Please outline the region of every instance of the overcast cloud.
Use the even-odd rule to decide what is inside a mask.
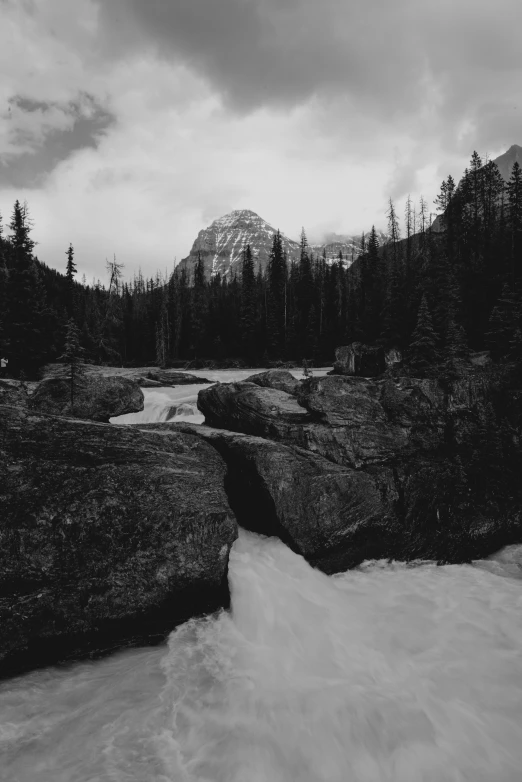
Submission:
[[[290,236],[297,236],[302,225],[318,240],[323,232],[356,233],[375,225],[385,227],[386,199],[425,196],[431,204],[442,178],[451,173],[458,178],[474,149],[494,157],[522,139],[520,0],[438,0],[231,0],[0,0],[0,208],[7,222],[14,198],[27,198],[33,216],[40,259],[62,269],[68,242],[74,243],[81,272],[102,277],[105,259],[115,253],[131,273],[140,265],[151,274],[187,254],[198,231],[215,218],[235,208],[251,208]]]

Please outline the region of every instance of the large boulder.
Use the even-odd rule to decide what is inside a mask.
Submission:
[[[83,374],[94,374],[106,377],[123,377],[135,382],[142,387],[150,387],[188,385],[212,383],[208,379],[191,374],[185,371],[179,371],[154,367],[144,367],[132,368],[86,364],[81,366]],[[54,378],[63,378],[68,376],[68,369],[63,363],[51,363],[44,366],[40,371],[41,379]]]
[[[36,412],[91,420],[101,422],[108,422],[111,417],[143,411],[144,405],[144,395],[137,383],[127,378],[118,376],[108,377],[94,373],[76,375],[72,385],[71,379],[57,377],[44,379],[36,387],[29,399],[29,407]],[[73,394],[70,392],[73,385]]]
[[[258,385],[250,382],[216,384],[198,393],[198,407],[205,416],[207,425],[275,439],[287,439],[293,442],[299,439],[303,425],[313,420],[309,413],[298,403],[297,398],[283,391]]]
[[[0,380],[0,404],[3,404],[19,406],[26,406],[28,401],[28,388],[27,384],[17,380],[4,378]]]
[[[519,444],[522,439],[522,391],[500,396],[495,379],[482,371],[467,372],[451,383],[430,379],[385,376],[379,380],[337,376],[311,378],[300,383],[297,397],[249,383],[224,384],[201,391],[197,402],[209,425],[272,440],[285,448],[288,465],[296,465],[296,459],[287,455],[303,449],[316,458],[314,470],[324,460],[348,472],[350,489],[357,496],[364,477],[382,492],[381,506],[374,505],[375,516],[360,518],[350,499],[346,504],[347,512],[336,516],[344,523],[344,533],[338,532],[340,562],[355,560],[365,548],[353,533],[352,518],[365,541],[366,550],[401,559],[420,557],[449,562],[463,562],[490,554],[505,544],[522,542],[521,496],[516,479],[522,460]],[[269,487],[275,509],[282,506],[276,492],[281,489],[305,516],[290,480],[277,481],[279,472],[284,476],[283,460],[272,457],[276,466],[273,483],[263,474],[259,485]],[[301,549],[311,561],[335,560],[335,544],[318,543],[324,528],[329,539],[327,518],[315,512],[318,528],[316,540]],[[317,481],[341,499],[345,490],[336,493],[319,469]],[[508,415],[499,433],[499,419],[493,408],[493,401],[501,415]],[[288,532],[286,509],[278,515],[282,527]],[[220,450],[230,467],[229,450],[220,444]],[[260,497],[251,491],[252,503],[261,507]],[[254,459],[245,457],[245,464],[253,465]],[[389,510],[393,495],[393,515]],[[317,507],[308,495],[309,505]]]
[[[277,535],[294,550],[306,557],[309,562],[328,573],[341,571],[360,563],[365,558],[389,555],[395,548],[401,533],[395,508],[399,498],[392,470],[385,468],[366,473],[334,464],[326,459],[303,449],[285,445],[262,438],[187,423],[183,424],[154,423],[138,426],[145,431],[180,431],[193,434],[216,448],[227,464],[226,488],[230,504],[240,524],[245,528],[265,534]]]
[[[295,394],[299,386],[299,382],[288,370],[280,369],[269,369],[267,371],[253,375],[247,378],[245,382],[250,382],[262,387],[272,388],[290,394]]]
[[[178,371],[167,369],[151,369],[145,375],[145,380],[151,380],[157,382],[161,386],[169,386],[173,387],[181,385],[206,384],[213,382],[205,377],[197,376],[184,371]],[[133,374],[133,378],[138,376]]]
[[[484,405],[489,390],[483,376],[468,376],[454,383],[450,391],[443,389],[437,380],[402,377],[377,380],[354,377],[330,375],[310,378],[298,384],[296,397],[274,389],[257,387],[250,383],[219,384],[203,390],[198,394],[198,405],[208,425],[268,438],[305,448],[343,466],[358,468],[395,463],[423,452],[428,453],[443,445],[448,415],[466,415],[478,405]]]
[[[392,558],[401,560],[428,559],[444,562],[466,562],[491,554],[502,546],[521,539],[519,516],[490,515],[486,512],[471,514],[452,524],[437,516],[437,508],[427,510],[425,497],[450,479],[425,457],[385,466],[370,466],[363,470],[340,466],[307,450],[248,435],[188,424],[155,423],[143,426],[148,430],[175,430],[193,434],[215,447],[227,464],[226,488],[230,503],[242,527],[267,535],[277,535],[312,564],[329,574],[346,570],[369,558]]]
[[[262,388],[249,383],[218,384],[202,391],[198,394],[198,405],[208,425],[281,441],[310,450],[339,464],[357,468],[370,464],[383,464],[407,445],[407,436],[402,427],[390,424],[379,400],[379,387],[359,378],[327,376],[323,378],[312,378],[300,384],[298,398],[274,389]]]
[[[375,377],[381,375],[386,370],[386,356],[383,347],[370,346],[359,342],[354,342],[347,346],[338,347],[335,351],[334,373],[343,375],[369,377]]]
[[[19,407],[1,406],[0,411],[0,676],[70,656],[111,648],[125,642],[163,638],[177,623],[195,614],[214,610],[227,602],[226,574],[229,550],[238,530],[224,490],[225,465],[217,451],[193,435],[176,432],[154,432],[43,415]]]

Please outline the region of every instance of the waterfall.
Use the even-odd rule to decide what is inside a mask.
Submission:
[[[330,577],[313,568],[278,540],[242,531],[230,554],[231,611],[187,622],[172,632],[165,647],[126,650],[103,660],[38,671],[0,684],[0,779],[21,782],[87,782],[93,780],[167,782],[503,782],[518,781],[522,762],[522,593],[521,574],[522,547],[511,547],[491,560],[469,565],[437,566],[433,563],[366,562],[356,570]]]

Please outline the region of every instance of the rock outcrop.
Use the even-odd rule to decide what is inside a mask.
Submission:
[[[265,387],[283,391],[289,394],[295,394],[299,386],[299,382],[288,370],[280,369],[273,369],[250,376],[243,382],[248,382],[253,383],[261,387]]]
[[[263,534],[277,535],[294,550],[325,572],[332,573],[347,569],[365,559],[381,555],[383,544],[391,551],[401,532],[394,506],[399,499],[392,470],[387,468],[365,472],[340,466],[307,450],[278,443],[263,438],[190,424],[155,423],[141,426],[143,430],[180,431],[193,434],[216,448],[228,466],[225,484],[230,504],[241,526]]]
[[[28,402],[28,384],[22,382],[18,380],[10,379],[0,379],[0,404],[5,405],[26,406]]]
[[[381,347],[370,346],[359,342],[355,342],[347,346],[338,347],[335,351],[335,359],[333,371],[336,374],[352,376],[372,377],[376,377],[382,374],[386,368],[386,358],[384,349]]]
[[[329,572],[355,564],[364,557],[427,558],[447,562],[462,562],[490,554],[505,544],[522,541],[520,502],[504,488],[498,472],[499,447],[495,435],[496,422],[491,418],[492,380],[481,371],[470,370],[445,387],[438,380],[384,376],[377,380],[343,376],[311,378],[298,384],[297,396],[251,383],[220,384],[200,392],[197,404],[214,430],[201,429],[199,435],[216,446],[229,465],[228,496],[239,496],[246,485],[251,506],[261,507],[269,529],[281,528],[297,550]],[[460,459],[490,458],[480,450],[490,448],[497,477],[489,489],[475,466],[467,476]],[[246,440],[229,432],[215,433],[220,428],[251,436]],[[522,417],[516,409],[512,418],[519,428]],[[246,500],[237,518],[248,517]],[[294,517],[288,509],[294,506],[299,509]],[[262,517],[256,527],[263,532]],[[513,451],[514,440],[506,446]],[[365,492],[369,505],[363,503]]]
[[[227,602],[226,574],[229,550],[238,530],[224,490],[225,465],[217,451],[195,436],[174,431],[154,432],[43,415],[19,407],[1,406],[0,419],[0,676],[63,658],[111,648],[126,642],[162,638],[178,623],[197,613],[214,610]]]
[[[81,367],[84,375],[89,375],[93,374],[109,378],[116,377],[122,377],[137,383],[141,387],[151,387],[189,385],[210,383],[213,381],[192,374],[185,371],[179,371],[154,367],[131,368],[102,366],[86,364]],[[42,379],[55,378],[62,379],[68,377],[68,370],[66,365],[55,363],[44,366],[40,373]]]
[[[28,400],[29,407],[36,412],[103,422],[108,422],[111,417],[143,411],[144,406],[144,395],[137,383],[125,377],[108,377],[95,373],[89,373],[76,376],[73,385],[70,379],[56,377],[45,379],[38,383]],[[71,395],[71,385],[74,391]]]
[[[407,436],[400,424],[390,424],[380,401],[380,386],[358,378],[329,376],[322,378],[313,378],[300,383],[299,398],[273,388],[262,388],[247,382],[215,385],[199,393],[198,406],[209,426],[224,428],[288,443],[314,452],[338,464],[357,468],[372,463],[383,463],[407,446]]]
[[[183,371],[178,371],[166,369],[154,369],[148,371],[145,376],[139,375],[138,373],[126,375],[145,387],[147,386],[147,381],[153,381],[154,385],[175,387],[181,385],[207,384],[213,382],[204,377],[200,377]]]

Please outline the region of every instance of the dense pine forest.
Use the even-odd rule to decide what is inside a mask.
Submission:
[[[201,258],[195,267],[193,284],[189,284],[185,272],[174,269],[168,278],[146,278],[140,273],[131,281],[123,279],[124,266],[115,259],[107,263],[107,282],[81,283],[77,280],[73,246],[64,250],[64,274],[51,269],[37,259],[28,207],[16,202],[6,231],[0,226],[0,355],[9,359],[8,375],[32,377],[45,362],[60,359],[76,344],[86,360],[96,363],[169,366],[229,360],[256,366],[284,361],[332,364],[335,347],[355,341],[401,350],[412,370],[421,376],[468,356],[469,351],[489,350],[494,362],[522,359],[522,170],[516,162],[506,184],[494,162],[483,163],[476,151],[458,185],[450,175],[442,184],[436,203],[439,216],[434,226],[425,200],[415,207],[408,198],[402,222],[392,200],[387,211],[389,240],[381,247],[374,229],[363,240],[362,255],[349,266],[341,256],[333,265],[311,253],[303,230],[300,261],[288,263],[279,233],[275,234],[266,274],[256,269],[250,246],[244,249],[241,269],[235,277],[205,279]],[[402,237],[399,223],[406,225]]]

